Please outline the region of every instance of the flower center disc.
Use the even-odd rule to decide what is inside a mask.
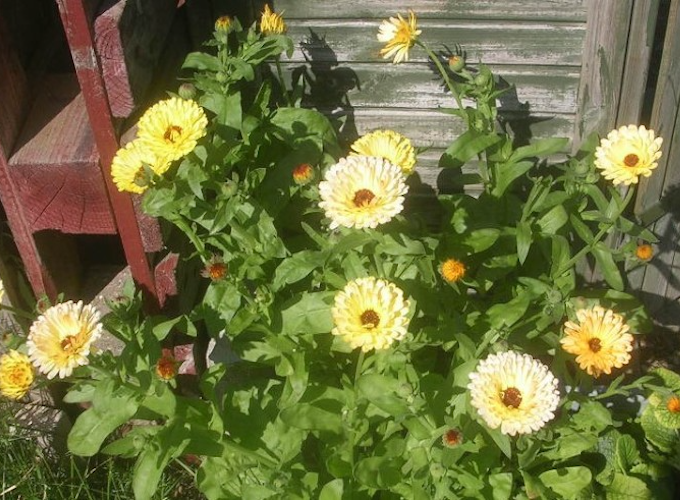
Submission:
[[[518,389],[513,387],[510,387],[501,393],[501,398],[503,403],[506,407],[515,408],[515,409],[519,407],[522,401],[522,397],[521,393]]]
[[[360,189],[354,194],[353,202],[356,207],[363,207],[368,205],[375,197],[374,193],[367,189]]]
[[[223,278],[226,273],[227,269],[225,264],[220,263],[215,263],[210,266],[209,273],[210,278],[214,279],[214,280]]]
[[[75,335],[71,335],[66,337],[61,341],[61,347],[64,352],[69,352],[73,351],[76,346],[77,340],[76,336]]]
[[[362,326],[363,326],[369,329],[375,328],[379,325],[380,319],[379,315],[373,310],[369,309],[361,313],[360,319]]]
[[[636,167],[639,161],[639,157],[635,154],[629,154],[627,155],[626,155],[623,161],[625,165],[629,167]]]
[[[590,349],[593,353],[596,353],[600,351],[602,347],[601,344],[601,340],[598,338],[592,338],[588,341],[588,345]]]
[[[165,140],[174,144],[180,137],[183,131],[181,127],[176,125],[170,125],[166,130],[163,136]]]

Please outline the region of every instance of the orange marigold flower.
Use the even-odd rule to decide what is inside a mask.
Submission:
[[[635,253],[637,258],[644,261],[650,261],[654,254],[653,247],[649,244],[641,244],[637,246]]]
[[[167,381],[172,379],[176,376],[177,372],[177,362],[175,358],[171,355],[169,350],[163,350],[167,352],[157,361],[156,367],[156,374],[162,379]]]
[[[465,276],[466,270],[466,266],[462,262],[457,260],[453,258],[449,258],[442,263],[440,267],[440,272],[442,276],[447,282],[452,283],[456,282],[460,280]]]
[[[445,446],[451,448],[455,447],[461,444],[463,440],[463,435],[459,430],[455,429],[448,429],[442,436],[442,441]]]
[[[226,263],[224,263],[222,258],[218,256],[212,256],[206,264],[204,268],[201,272],[201,276],[205,278],[209,278],[213,281],[218,281],[222,279],[226,276],[228,271],[228,267]]]
[[[680,413],[680,399],[679,397],[674,395],[674,396],[670,397],[665,407],[669,410],[668,411],[675,414]]]
[[[307,163],[303,163],[296,166],[293,170],[293,178],[296,184],[301,185],[307,184],[313,180],[315,173],[313,166]]]

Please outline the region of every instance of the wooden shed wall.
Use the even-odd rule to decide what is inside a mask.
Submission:
[[[436,186],[438,174],[437,161],[444,148],[463,131],[463,122],[441,112],[440,107],[455,107],[454,100],[444,92],[436,73],[429,66],[423,50],[415,47],[408,62],[396,66],[380,58],[381,43],[376,38],[380,21],[398,13],[405,15],[409,7],[416,12],[423,39],[436,51],[461,47],[472,65],[482,62],[490,66],[506,86],[512,87],[500,100],[501,110],[515,132],[537,138],[550,136],[573,137],[578,111],[578,96],[587,23],[587,0],[554,0],[538,2],[531,0],[417,0],[408,4],[394,0],[354,0],[334,2],[326,0],[273,0],[275,11],[283,12],[290,34],[297,43],[292,59],[284,64],[287,74],[297,74],[306,63],[310,77],[326,83],[335,79],[338,90],[347,90],[345,102],[322,101],[332,97],[327,90],[320,93],[320,104],[335,116],[345,116],[349,123],[343,134],[345,141],[377,128],[392,128],[410,137],[418,147],[430,148],[419,157],[418,171],[424,182]]]

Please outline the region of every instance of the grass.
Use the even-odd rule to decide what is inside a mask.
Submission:
[[[96,456],[88,459],[74,456],[68,453],[58,454],[42,447],[38,442],[40,434],[35,431],[17,428],[11,405],[3,401],[0,405],[0,500],[126,500],[135,498],[132,492],[132,473],[134,461],[104,456]],[[198,500],[204,498],[195,488],[191,472],[179,464],[173,464],[166,471],[153,500]]]

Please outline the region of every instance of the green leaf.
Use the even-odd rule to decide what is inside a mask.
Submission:
[[[517,228],[517,236],[516,234],[517,244],[518,259],[521,265],[526,259],[532,243],[532,233],[531,228],[529,223],[525,221],[518,223]]]
[[[324,485],[320,492],[319,496],[319,500],[342,500],[343,493],[344,489],[344,483],[342,479],[338,478],[331,481]]]
[[[395,417],[401,417],[410,413],[407,403],[396,395],[400,388],[401,384],[396,379],[378,374],[368,374],[360,377],[357,382],[357,385],[359,393],[377,407]]]
[[[491,191],[492,196],[501,197],[512,182],[530,170],[534,165],[534,163],[529,161],[523,161],[516,163],[512,162],[495,164],[494,169],[494,185]]]
[[[98,398],[95,404],[77,418],[68,436],[67,442],[69,450],[76,455],[87,456],[92,456],[98,452],[105,439],[120,426],[132,418],[138,410],[140,395],[121,387],[113,391],[113,383],[106,383],[99,386],[98,391],[103,387],[109,392],[106,397]]]
[[[664,386],[669,388],[674,392],[680,392],[680,375],[668,369],[661,367],[659,367],[652,370],[652,373],[658,376],[663,380]]]
[[[611,484],[607,486],[606,493],[606,500],[652,500],[652,493],[647,486],[645,482],[638,478],[618,473],[616,473]]]
[[[588,226],[580,219],[578,215],[572,214],[569,217],[569,221],[577,234],[586,244],[590,244],[594,241],[594,236],[592,232]]]
[[[472,231],[467,235],[463,237],[461,243],[471,248],[474,253],[479,253],[491,247],[498,239],[501,233],[500,229],[492,228],[485,228]]]
[[[571,419],[577,429],[588,431],[593,430],[598,433],[613,425],[611,412],[600,403],[595,401],[585,401],[580,407],[577,413],[573,415]]]
[[[510,327],[523,317],[531,302],[533,297],[528,293],[524,292],[520,292],[517,297],[506,303],[496,304],[489,308],[486,313],[489,320],[490,325],[495,328],[502,328],[504,325]]]
[[[395,458],[379,457],[369,457],[359,461],[356,465],[354,474],[358,481],[369,487],[385,489],[396,484],[403,478],[400,470],[401,460]]]
[[[308,403],[300,403],[283,410],[280,415],[282,420],[289,426],[305,430],[315,430],[326,431],[342,435],[343,427],[342,419],[340,414],[331,412]]]
[[[216,57],[202,52],[193,52],[188,54],[183,63],[182,68],[185,69],[193,69],[201,71],[208,70],[216,72],[221,69],[221,65]]]
[[[439,166],[445,168],[458,168],[487,149],[501,140],[501,136],[494,134],[485,134],[472,130],[468,130],[457,138],[446,150],[440,159]]]
[[[592,475],[589,469],[583,466],[575,466],[573,467],[563,467],[547,471],[540,474],[539,477],[543,484],[554,491],[560,498],[569,499],[576,498],[582,490],[588,487],[591,483],[592,479]]]
[[[293,255],[283,260],[281,264],[276,269],[272,283],[272,290],[276,291],[280,289],[285,285],[295,283],[303,279],[318,267],[322,267],[326,259],[325,253],[309,250],[304,250]]]
[[[643,412],[641,418],[641,425],[645,434],[646,439],[662,452],[671,453],[680,447],[680,432],[676,429],[671,429],[664,426],[657,420],[655,413],[655,407],[650,403]]]
[[[624,291],[624,283],[620,272],[614,260],[610,250],[602,242],[598,242],[592,250],[592,253],[595,257],[597,263],[605,279],[610,286],[616,290],[620,291]]]
[[[333,327],[333,320],[331,314],[331,307],[335,294],[334,292],[317,292],[315,293],[305,293],[295,302],[285,307],[282,312],[282,332],[289,335],[329,333]]]
[[[486,432],[492,439],[505,456],[510,459],[512,458],[512,445],[509,435],[501,433],[500,429],[492,429],[485,427],[483,428]]]
[[[564,152],[569,140],[568,138],[545,138],[528,145],[517,148],[510,157],[509,161],[513,161],[515,162],[527,158],[548,156],[560,152]]]
[[[634,438],[629,435],[621,435],[616,442],[616,463],[620,472],[625,473],[629,472],[635,463],[639,461],[640,455]]]
[[[511,473],[497,473],[488,475],[488,481],[492,490],[493,500],[507,500],[511,498],[513,481]]]
[[[563,205],[557,205],[540,218],[537,222],[541,229],[541,232],[548,234],[554,234],[568,222],[569,217],[564,208]]]

